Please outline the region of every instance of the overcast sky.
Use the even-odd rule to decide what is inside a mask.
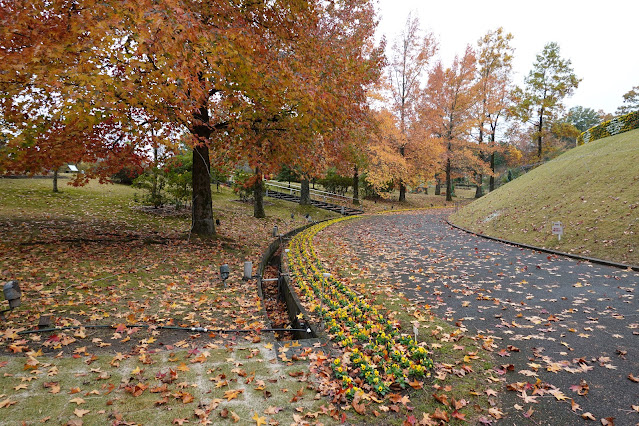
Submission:
[[[436,0],[378,0],[380,17],[379,32],[385,35],[389,45],[404,26],[409,12],[413,11],[419,16],[421,27],[435,34],[440,44],[440,56],[446,66],[456,54],[462,54],[467,44],[476,45],[477,40],[488,32],[502,26],[505,31],[513,34],[515,83],[520,86],[546,43],[553,41],[559,43],[561,56],[570,59],[575,73],[582,80],[574,95],[566,100],[566,106],[571,107],[577,105],[613,113],[622,102],[622,95],[639,83],[639,0],[611,0],[603,1],[581,0],[539,0],[528,2],[513,0]]]

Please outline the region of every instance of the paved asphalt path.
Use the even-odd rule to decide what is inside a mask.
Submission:
[[[639,378],[639,309],[635,295],[639,281],[639,273],[587,263],[483,239],[448,226],[444,221],[450,212],[444,210],[368,217],[349,223],[347,232],[341,233],[364,265],[376,265],[379,279],[398,282],[406,296],[419,304],[428,304],[438,316],[463,325],[469,334],[492,335],[497,345],[494,351],[496,366],[513,364],[515,370],[497,372],[505,380],[498,399],[506,416],[498,425],[585,425],[602,424],[601,419],[613,417],[616,426],[639,424],[639,384],[629,379],[629,374]],[[532,396],[533,388],[506,391],[506,384],[536,383],[538,378],[549,393],[527,400],[523,398]],[[596,421],[583,419],[582,414],[591,412]],[[534,411],[530,417],[523,416],[531,407]],[[580,406],[574,408],[571,399]]]

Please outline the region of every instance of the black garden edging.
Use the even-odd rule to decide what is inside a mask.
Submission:
[[[318,331],[315,326],[298,318],[312,318],[309,314],[303,307],[295,291],[292,286],[287,265],[284,260],[285,256],[282,256],[280,270],[281,272],[278,284],[280,293],[286,304],[290,323],[293,329],[293,333],[296,339],[310,339],[318,337]],[[261,261],[258,267],[258,278],[257,287],[258,293],[262,302],[262,313],[267,320],[268,327],[272,327],[265,308],[264,297],[262,287],[262,275],[264,270],[277,250],[287,242],[295,235],[320,222],[314,222],[295,229],[281,236],[272,242],[262,256]],[[283,265],[286,270],[281,270]]]
[[[614,267],[621,269],[630,269],[635,271],[639,271],[639,266],[626,264],[595,258],[582,256],[578,255],[545,248],[533,246],[521,243],[511,241],[478,233],[456,225],[447,220],[446,223],[452,227],[473,235],[483,238],[519,247],[537,251],[570,258],[582,261]]]

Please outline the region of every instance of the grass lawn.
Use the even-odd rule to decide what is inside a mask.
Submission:
[[[22,306],[6,315],[0,326],[0,424],[76,424],[135,423],[148,424],[219,423],[264,424],[316,423],[329,424],[341,421],[343,413],[350,423],[367,422],[348,407],[340,407],[320,396],[312,369],[330,348],[323,343],[276,342],[269,333],[223,333],[230,329],[259,330],[266,324],[254,281],[241,280],[244,261],[258,265],[260,256],[272,239],[271,234],[274,225],[283,233],[307,223],[303,216],[309,212],[315,221],[330,218],[336,214],[278,200],[266,199],[267,219],[252,219],[252,205],[240,202],[228,187],[213,193],[214,215],[221,221],[216,238],[200,239],[189,235],[190,215],[144,210],[134,200],[136,190],[126,186],[93,183],[77,189],[61,183],[61,193],[53,194],[50,179],[0,179],[0,281],[18,280],[22,290]],[[364,201],[365,210],[373,212],[444,205],[443,197],[409,194],[407,203]],[[65,328],[56,332],[30,333],[47,316],[51,327]],[[222,263],[229,263],[232,273],[224,287],[217,272]],[[188,332],[160,327],[205,327],[212,332]],[[400,422],[406,418],[406,412],[392,415],[389,421]],[[406,306],[392,304],[390,310],[405,310]]]
[[[546,248],[635,265],[639,265],[639,250],[637,246],[639,231],[639,129],[592,142],[571,150],[494,191],[451,216],[451,222],[479,233]],[[564,226],[564,234],[560,240],[551,232],[552,222],[561,221]]]

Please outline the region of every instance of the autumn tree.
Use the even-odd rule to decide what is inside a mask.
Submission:
[[[422,77],[426,72],[427,68],[437,49],[437,43],[432,33],[425,33],[421,31],[418,18],[409,14],[404,28],[392,46],[389,61],[389,78],[391,97],[392,112],[397,115],[400,137],[396,144],[400,156],[405,156],[408,143],[408,129],[415,118],[415,107],[421,87]],[[406,180],[399,179],[398,183],[399,189],[399,202],[405,201],[406,189]]]
[[[473,50],[469,45],[462,57],[456,56],[450,68],[446,68],[439,62],[431,72],[419,106],[420,120],[433,136],[439,139],[445,148],[443,161],[447,192],[446,201],[452,201],[452,182],[453,174],[462,170],[483,171],[479,160],[474,151],[476,144],[469,144],[469,138],[471,129],[476,123],[474,111],[477,100],[477,89],[475,81],[476,65],[475,55]]]
[[[383,109],[374,113],[375,123],[371,128],[370,140],[366,148],[368,163],[366,181],[377,193],[384,194],[386,190],[398,181],[414,186],[424,183],[433,178],[439,164],[443,150],[440,142],[425,132],[423,127],[415,123],[406,131],[408,137],[404,138],[401,132],[398,117],[389,110]],[[403,151],[400,151],[399,147],[403,147]]]
[[[630,113],[630,112],[639,111],[639,86],[635,86],[623,95],[623,104],[617,108],[616,113],[618,115],[622,115]]]
[[[532,124],[535,129],[534,137],[537,145],[537,157],[541,159],[543,151],[543,141],[544,133],[548,131],[563,109],[563,99],[571,95],[578,86],[580,80],[574,73],[569,59],[565,59],[560,56],[560,49],[557,43],[552,42],[545,45],[541,53],[537,55],[533,68],[525,79],[525,87],[516,89],[514,93],[517,104],[513,111],[523,122]]]
[[[330,36],[322,22],[331,22],[330,8],[346,9],[346,2],[323,2],[308,0],[282,0],[274,2],[180,2],[173,0],[146,0],[124,4],[117,0],[56,0],[49,2],[5,2],[1,4],[2,30],[0,44],[4,57],[0,78],[4,117],[15,117],[16,135],[26,132],[23,122],[35,127],[53,114],[63,122],[76,122],[87,128],[108,118],[112,126],[125,131],[127,137],[108,136],[135,153],[145,148],[147,123],[160,123],[166,134],[189,133],[193,156],[193,234],[214,235],[210,180],[210,155],[213,150],[227,153],[230,162],[240,162],[249,152],[275,150],[274,142],[283,134],[296,134],[295,143],[289,144],[287,154],[299,157],[314,153],[315,138],[302,136],[323,131],[331,120],[336,97],[327,93],[327,88],[336,86],[341,76],[338,67],[326,72],[318,61],[307,62],[314,55],[337,55],[357,69],[365,68],[363,55],[346,56],[332,44],[327,51],[323,46]],[[367,0],[353,6],[354,11],[371,10]],[[43,110],[40,100],[45,95],[54,98]],[[8,144],[23,144],[19,137]],[[349,83],[360,83],[350,78]]]
[[[514,49],[509,45],[513,38],[512,33],[505,33],[501,27],[496,30],[488,32],[485,36],[478,40],[477,53],[477,139],[479,146],[479,154],[482,160],[486,160],[483,156],[488,155],[490,159],[491,172],[489,190],[494,191],[495,155],[499,146],[496,142],[496,137],[498,125],[505,115],[509,106],[512,81],[512,62]],[[476,198],[482,197],[483,193],[482,185],[483,175],[479,172],[476,194]]]

